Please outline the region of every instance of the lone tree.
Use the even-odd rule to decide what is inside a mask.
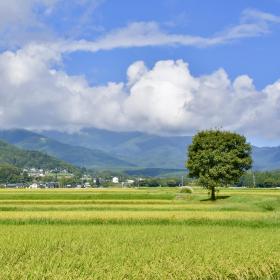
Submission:
[[[205,187],[211,191],[211,200],[216,200],[216,187],[228,185],[237,182],[246,171],[251,168],[252,163],[251,152],[251,145],[247,143],[245,137],[233,132],[216,130],[207,130],[197,133],[193,138],[192,143],[188,148],[188,160],[186,164],[189,171],[189,176],[193,178],[198,178],[202,186]]]

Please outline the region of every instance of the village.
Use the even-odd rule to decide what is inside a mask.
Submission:
[[[143,178],[128,178],[124,176],[96,176],[88,174],[83,174],[79,176],[75,174],[71,173],[66,170],[47,170],[35,168],[26,168],[22,171],[27,175],[25,180],[21,180],[21,182],[12,182],[0,183],[1,188],[28,188],[32,189],[65,188],[93,188],[91,187],[99,188],[111,186],[120,187],[129,187],[136,186],[137,183],[145,181]]]

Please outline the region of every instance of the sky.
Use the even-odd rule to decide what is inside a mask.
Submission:
[[[234,1],[214,0],[144,0],[140,1],[120,0],[0,0],[0,129],[20,128],[40,130],[78,131],[85,127],[93,127],[117,131],[137,131],[161,135],[192,135],[199,130],[215,128],[230,130],[243,134],[255,145],[264,146],[280,145],[280,0],[238,0]]]

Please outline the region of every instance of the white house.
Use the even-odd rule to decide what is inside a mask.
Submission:
[[[37,189],[38,188],[38,184],[37,183],[33,183],[28,187],[31,189]]]
[[[112,179],[112,183],[116,183],[115,184],[119,183],[119,178],[117,177],[113,177]]]

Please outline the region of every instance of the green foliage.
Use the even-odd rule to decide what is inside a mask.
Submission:
[[[182,176],[185,174],[186,170],[184,169],[173,169],[155,168],[146,168],[142,169],[134,169],[124,170],[124,173],[130,176],[135,176],[142,177],[140,176],[147,177],[161,177],[159,178],[168,177]],[[150,157],[152,155],[147,155],[147,157]]]
[[[251,148],[250,144],[246,143],[246,138],[236,133],[226,131],[214,130],[205,130],[207,131],[202,131],[193,137],[192,143],[188,148],[188,160],[186,166],[189,170],[189,176],[195,178],[199,178],[200,183],[205,187],[211,189],[211,198],[215,200],[215,187],[220,186],[225,186],[237,182],[242,175],[250,168],[252,163],[251,154]]]
[[[22,178],[21,173],[22,175],[22,170],[14,166],[7,164],[0,164],[0,183],[5,183],[9,182],[10,183],[14,183],[21,182]]]
[[[57,177],[54,175],[46,175],[48,176],[40,177],[39,180],[41,182],[53,182],[57,181]]]
[[[254,187],[254,183],[255,183],[255,187],[260,188],[271,188],[280,187],[280,170],[275,170],[273,171],[264,171],[266,172],[259,171],[255,171],[253,174],[251,171],[244,174],[241,178],[237,185],[240,186]]]
[[[170,178],[146,178],[143,180],[138,182],[137,179],[134,184],[135,186],[144,187],[178,187],[181,183],[181,178],[179,177],[172,178],[172,177]],[[186,177],[184,180],[185,182],[188,181]]]
[[[78,184],[81,184],[81,181],[79,177],[75,177],[75,176],[73,177],[63,177],[59,178],[59,186],[61,187],[74,186]]]
[[[184,187],[180,189],[180,193],[186,193],[191,194],[193,191],[194,190],[190,187]]]
[[[31,177],[28,176],[27,172],[23,172],[22,169],[19,168],[15,166],[8,164],[0,164],[0,184],[13,183],[26,183],[31,181]]]

